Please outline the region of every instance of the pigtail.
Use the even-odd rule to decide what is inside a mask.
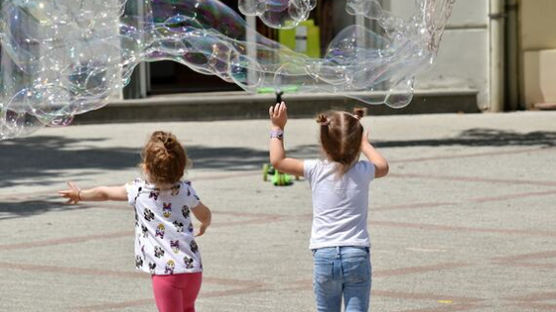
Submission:
[[[316,118],[316,122],[318,123],[323,127],[328,126],[330,124],[330,120],[329,119],[326,115],[322,114],[319,114]]]
[[[358,119],[359,120],[363,118],[365,116],[366,112],[366,108],[357,107],[353,109],[353,113],[354,117]]]

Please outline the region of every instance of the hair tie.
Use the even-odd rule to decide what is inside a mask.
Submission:
[[[330,123],[330,119],[326,116],[323,114],[319,114],[316,119],[317,123],[318,123],[322,126],[328,126]]]

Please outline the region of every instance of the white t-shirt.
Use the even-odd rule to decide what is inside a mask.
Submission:
[[[198,246],[194,239],[193,228],[189,212],[200,204],[199,199],[189,181],[182,181],[177,183],[169,190],[162,191],[154,186],[141,179],[137,179],[126,185],[128,201],[135,209],[135,261],[137,269],[154,275],[166,275],[184,273],[202,272],[201,258]]]
[[[359,161],[347,172],[341,177],[336,168],[338,164],[325,160],[305,160],[304,165],[304,177],[309,181],[312,192],[313,213],[311,239],[309,248],[314,249],[326,247],[350,246],[371,247],[367,228],[367,218],[369,185],[374,177],[375,166],[367,161]]]

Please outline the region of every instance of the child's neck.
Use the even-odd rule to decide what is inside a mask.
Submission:
[[[162,191],[166,190],[170,190],[174,185],[175,184],[161,184],[153,183],[150,178],[148,174],[146,174],[145,177],[145,181],[150,184],[154,186],[157,189]]]

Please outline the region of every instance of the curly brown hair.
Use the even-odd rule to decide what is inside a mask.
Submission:
[[[321,145],[328,158],[339,164],[339,171],[340,175],[345,174],[354,164],[359,158],[362,137],[363,135],[363,128],[359,120],[364,116],[364,110],[360,109],[356,109],[353,114],[342,111],[329,111],[318,115],[316,120],[320,125],[320,139]]]
[[[148,174],[149,182],[157,185],[172,184],[176,183],[183,177],[185,169],[188,163],[188,159],[184,148],[181,143],[177,140],[176,136],[169,132],[159,131],[154,131],[145,146],[141,154],[142,158],[142,165]]]

